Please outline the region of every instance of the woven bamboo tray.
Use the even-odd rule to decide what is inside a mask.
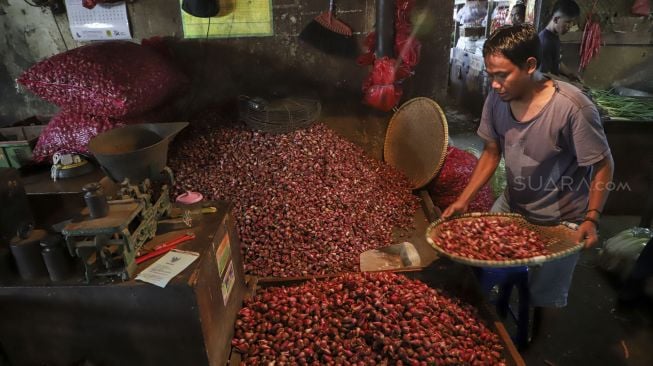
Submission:
[[[493,267],[498,268],[540,264],[565,257],[577,252],[583,248],[584,243],[576,243],[576,230],[579,226],[573,223],[565,222],[555,225],[537,225],[528,221],[522,216],[518,214],[508,213],[471,213],[457,217],[451,220],[460,220],[471,221],[476,220],[481,217],[489,217],[512,222],[520,226],[532,230],[538,234],[546,244],[550,254],[543,256],[533,256],[535,257],[500,261],[496,260],[483,260],[464,257],[452,254],[446,251],[435,243],[432,238],[437,237],[440,232],[440,227],[446,220],[440,219],[432,223],[428,228],[426,234],[426,238],[429,244],[440,254],[449,258],[454,261],[478,267]]]
[[[387,130],[384,145],[384,161],[405,174],[413,189],[418,189],[427,185],[437,174],[445,161],[448,144],[448,126],[445,114],[437,103],[429,98],[417,97],[406,102],[400,107],[390,120]]]

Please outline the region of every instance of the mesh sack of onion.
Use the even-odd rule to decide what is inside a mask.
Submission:
[[[435,179],[431,181],[427,187],[435,205],[444,210],[457,199],[469,182],[473,171],[478,161],[474,155],[468,152],[449,145],[444,164]],[[490,210],[494,202],[494,198],[492,190],[489,185],[485,184],[470,204],[469,211],[476,212],[486,212]]]

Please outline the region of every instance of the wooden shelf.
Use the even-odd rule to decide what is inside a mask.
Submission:
[[[602,34],[602,40],[604,45],[653,45],[653,34],[649,32],[642,32],[632,33],[634,32],[627,33],[607,32]],[[561,37],[561,43],[581,43],[582,37],[582,32],[572,32]]]

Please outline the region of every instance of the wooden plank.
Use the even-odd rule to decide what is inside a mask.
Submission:
[[[514,362],[514,366],[525,366],[525,362],[521,355],[518,351],[504,325],[501,321],[495,320],[493,323],[494,328],[499,336],[500,336],[506,348],[505,352],[510,355],[510,357]],[[493,317],[496,318],[496,313],[491,309],[489,307],[487,303],[483,304],[487,309],[487,311],[491,312]]]
[[[72,235],[85,234],[84,231],[103,229],[115,231],[120,231],[139,213],[142,208],[142,204],[134,202],[111,204],[109,204],[109,212],[107,216],[95,219],[86,219],[82,221],[68,224],[64,229],[67,235]]]
[[[636,45],[653,45],[653,36],[651,32],[613,32],[607,33],[601,33],[602,45],[611,46]],[[570,44],[580,44],[582,39],[582,32],[571,32],[561,37],[561,43]]]
[[[53,181],[50,176],[51,172],[49,168],[45,167],[39,167],[25,173],[21,173],[21,180],[28,195],[39,194],[74,194],[82,192],[82,187],[87,184],[100,181],[105,175],[98,167],[90,173],[81,176]]]
[[[423,209],[426,215],[427,220],[430,222],[436,221],[440,217],[442,213],[440,208],[436,207],[433,202],[430,195],[425,189],[419,191],[419,196],[420,196]]]

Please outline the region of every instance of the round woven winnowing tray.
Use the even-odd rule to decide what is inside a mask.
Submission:
[[[384,148],[384,158],[385,162],[404,173],[407,177],[413,189],[421,188],[430,182],[436,175],[444,163],[448,142],[448,127],[445,115],[439,105],[431,99],[423,97],[418,97],[408,101],[401,106],[390,120],[386,134]]]
[[[556,225],[546,226],[534,224],[528,221],[522,216],[518,214],[506,213],[470,213],[448,220],[440,219],[432,223],[428,228],[426,234],[426,238],[429,244],[439,253],[449,258],[454,261],[478,267],[509,267],[527,265],[536,265],[564,257],[579,251],[583,248],[584,243],[576,243],[576,230],[578,226],[574,223],[564,222]],[[444,222],[452,220],[476,220],[481,217],[489,217],[512,222],[522,227],[527,228],[536,232],[546,244],[550,254],[543,256],[536,256],[534,257],[501,261],[495,260],[482,260],[459,256],[448,252],[436,244],[432,238],[437,237],[440,232],[440,227]]]

